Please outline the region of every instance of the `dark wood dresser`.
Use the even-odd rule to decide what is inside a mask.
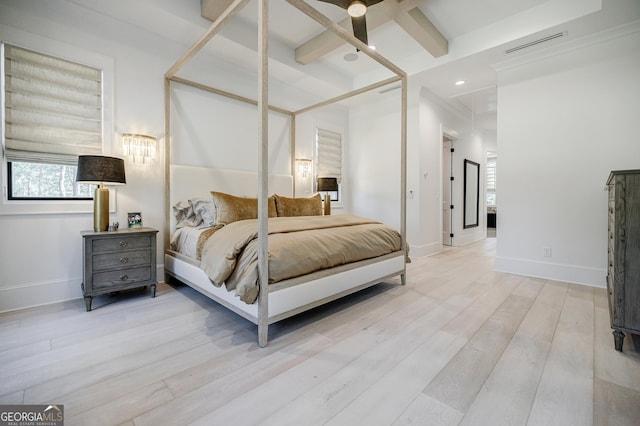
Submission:
[[[83,231],[83,279],[82,288],[87,311],[91,310],[93,296],[145,286],[151,286],[152,297],[155,297],[157,281],[156,274],[156,238],[157,230],[150,228],[130,228],[113,232],[105,232]]]
[[[607,285],[611,326],[613,330],[615,349],[621,352],[625,332],[640,335],[640,170],[624,170],[622,171],[612,171],[607,181],[608,194],[608,264]]]

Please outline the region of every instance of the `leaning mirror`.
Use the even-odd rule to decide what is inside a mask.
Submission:
[[[465,159],[464,162],[464,196],[463,211],[464,221],[463,228],[478,227],[479,207],[479,193],[480,171],[480,167],[478,163]]]

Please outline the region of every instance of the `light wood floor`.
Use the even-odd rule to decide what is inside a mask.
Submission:
[[[95,310],[87,314],[82,300],[0,315],[0,403],[64,404],[66,425],[246,425],[405,425],[640,425],[640,356],[627,336],[622,353],[615,352],[609,322],[605,290],[493,272],[494,238],[463,248],[450,248],[435,256],[415,260],[408,267],[407,287],[392,281],[272,326],[268,348],[257,348],[255,326],[186,287],[159,286],[158,298],[151,299],[147,289],[94,299]]]

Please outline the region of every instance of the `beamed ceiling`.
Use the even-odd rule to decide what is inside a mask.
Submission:
[[[384,0],[367,10],[368,44],[376,46],[376,51],[409,74],[411,87],[423,87],[461,111],[476,111],[478,122],[486,117],[485,128],[495,128],[496,94],[497,81],[495,67],[574,44],[584,37],[640,20],[640,0]],[[276,105],[292,110],[389,78],[389,71],[361,52],[332,34],[284,0],[269,0],[269,43],[270,95]],[[140,37],[141,43],[150,33],[185,51],[202,36],[213,20],[234,1],[228,0],[57,0],[125,24],[112,37]],[[203,68],[184,71],[197,73],[212,66],[224,71],[231,81],[254,76],[257,68],[257,0],[250,0],[198,56]],[[319,0],[304,1],[351,32],[350,18],[343,8]],[[55,2],[26,2],[35,14],[42,13],[43,23],[53,14],[60,14],[73,25],[82,25]],[[24,5],[24,0],[2,0],[3,6]],[[242,96],[255,96],[255,88],[248,83]],[[506,54],[508,49],[529,44],[526,48]],[[541,43],[534,42],[555,34],[562,35]],[[465,80],[465,85],[455,86],[456,80]],[[299,96],[306,96],[305,100],[294,101]],[[214,77],[216,71],[203,74]],[[174,62],[180,56],[167,58]]]
[[[448,41],[438,30],[418,7],[426,0],[386,0],[368,8],[366,18],[368,31],[372,31],[391,21],[395,22],[410,36],[431,55],[436,58],[448,53]],[[295,60],[301,64],[307,64],[345,45],[345,41],[329,30],[325,30],[295,48]],[[201,13],[203,17],[213,22],[232,4],[234,0],[201,0]],[[352,30],[351,18],[347,17],[337,23],[348,31]]]

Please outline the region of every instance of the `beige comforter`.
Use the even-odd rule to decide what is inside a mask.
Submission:
[[[269,282],[272,283],[347,263],[379,256],[399,250],[401,246],[399,233],[389,226],[364,218],[348,215],[325,216],[279,217],[269,219],[268,229],[269,233]],[[213,234],[205,243],[202,250],[201,267],[215,285],[220,286],[225,283],[227,290],[235,290],[240,299],[247,303],[254,303],[257,297],[259,288],[257,266],[257,220],[242,220],[227,225]]]

